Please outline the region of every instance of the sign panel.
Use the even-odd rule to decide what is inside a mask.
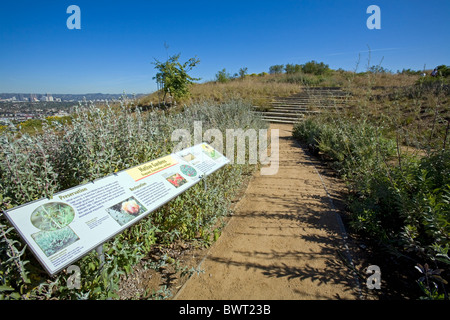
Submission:
[[[114,174],[101,179],[54,194],[53,199],[42,199],[5,211],[6,216],[16,229],[48,273],[53,275],[80,258],[87,253],[157,209],[200,181],[203,176],[210,174],[227,164],[229,160],[206,143],[203,143],[181,151]]]

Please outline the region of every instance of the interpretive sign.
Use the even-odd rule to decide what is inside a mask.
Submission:
[[[203,143],[180,151],[77,187],[54,194],[52,199],[42,199],[5,211],[6,216],[26,242],[34,254],[49,274],[55,274],[111,238],[182,193],[200,181],[203,177],[212,173],[231,161],[207,144]]]

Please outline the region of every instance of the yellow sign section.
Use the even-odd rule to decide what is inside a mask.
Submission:
[[[130,169],[125,171],[136,181],[138,181],[156,173],[166,169],[175,165],[179,162],[173,159],[172,155],[170,155],[151,161],[136,167]]]

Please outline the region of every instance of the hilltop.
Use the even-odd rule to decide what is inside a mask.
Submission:
[[[299,71],[293,72],[288,72],[249,74],[237,77],[228,76],[224,78],[220,78],[220,71],[216,76],[216,81],[209,81],[202,83],[194,83],[190,88],[190,95],[178,101],[178,104],[188,104],[197,102],[203,100],[210,100],[218,102],[222,102],[230,98],[241,98],[260,106],[268,105],[273,98],[278,97],[285,97],[299,92],[306,87],[340,87],[347,90],[362,89],[370,87],[379,88],[395,88],[406,87],[414,85],[421,77],[422,72],[414,71],[394,73],[384,71],[380,72],[362,72],[358,73],[350,71],[327,69],[326,71],[314,73],[307,73]],[[162,102],[162,94],[157,91],[149,95],[140,98],[140,105],[145,106],[152,104],[155,105]],[[425,73],[430,74],[430,69]]]
[[[450,84],[449,77],[434,77],[430,75],[433,70],[416,71],[408,69],[394,73],[379,66],[374,66],[363,72],[346,71],[341,69],[333,70],[326,65],[312,61],[304,65],[271,66],[270,73],[263,72],[258,74],[244,74],[231,76],[223,70],[216,75],[216,80],[202,83],[193,83],[190,87],[190,94],[183,98],[176,101],[177,109],[206,100],[212,102],[221,103],[231,99],[241,99],[261,110],[269,110],[277,98],[290,96],[314,87],[337,87],[346,92],[348,98],[345,101],[347,107],[341,111],[347,113],[349,117],[354,117],[363,112],[373,119],[388,118],[391,111],[395,106],[397,119],[396,123],[387,123],[387,130],[395,134],[395,130],[402,128],[412,128],[415,136],[424,137],[430,135],[429,131],[431,127],[439,132],[441,137],[446,128],[444,122],[450,119],[449,100]],[[151,106],[157,106],[161,104],[163,95],[158,91],[138,99],[138,105],[145,109]],[[432,125],[437,120],[436,115],[442,118],[437,126]],[[170,97],[166,102],[172,105]]]

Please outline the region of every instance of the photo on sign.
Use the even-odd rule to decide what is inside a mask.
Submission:
[[[178,173],[176,173],[171,175],[167,177],[166,176],[166,180],[171,183],[171,184],[177,188],[183,185],[188,182],[187,180]]]
[[[145,213],[147,210],[142,204],[133,197],[131,197],[118,203],[106,209],[109,215],[118,223],[122,226],[129,222],[141,214]]]
[[[65,227],[70,224],[74,220],[75,212],[73,208],[67,204],[59,202],[49,202],[51,203],[46,203],[40,206],[33,211],[30,218],[32,224],[37,228],[43,231],[53,231],[61,229]]]
[[[186,175],[190,177],[193,177],[197,175],[197,171],[192,167],[188,165],[181,165],[180,168],[181,172]]]
[[[42,231],[35,233],[31,235],[34,240],[47,257],[49,257],[77,241],[80,239],[76,233],[68,226],[52,231]]]
[[[190,153],[187,154],[183,156],[182,156],[185,161],[189,162],[195,159],[195,156]]]
[[[207,145],[203,144],[202,147],[203,152],[212,159],[215,160],[221,157],[221,155],[213,148]]]

